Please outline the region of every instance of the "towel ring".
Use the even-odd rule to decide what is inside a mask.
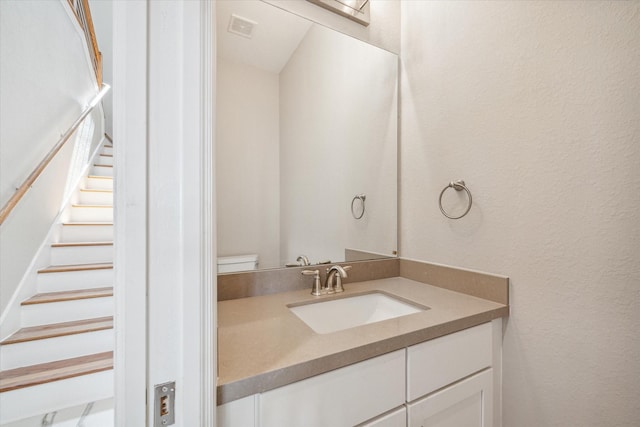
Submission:
[[[362,218],[365,212],[365,203],[366,195],[364,194],[359,194],[355,196],[354,196],[351,202],[351,212],[353,217],[358,220]],[[357,215],[354,208],[354,204],[356,200],[360,200],[361,202],[362,207],[361,214]]]
[[[449,183],[441,192],[439,198],[439,206],[441,211],[444,216],[450,219],[459,219],[463,217],[470,211],[472,204],[472,196],[469,190],[466,186],[464,180],[458,180]],[[442,199],[443,195],[448,188],[452,188],[458,191],[465,190],[468,196],[468,205],[466,209],[462,215],[455,217],[449,215],[444,209],[442,205]]]

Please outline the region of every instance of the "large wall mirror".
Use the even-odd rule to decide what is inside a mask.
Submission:
[[[252,255],[257,255],[258,269],[273,268],[296,264],[302,254],[312,263],[349,261],[395,256],[397,247],[397,94],[398,60],[396,55],[320,25],[258,0],[241,1],[217,1],[217,130],[216,139],[218,250],[220,272],[253,268]],[[244,262],[240,268],[221,266],[235,261]]]

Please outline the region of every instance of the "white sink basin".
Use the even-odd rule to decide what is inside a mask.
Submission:
[[[288,305],[289,309],[317,333],[324,334],[338,331],[358,326],[425,311],[428,307],[407,303],[381,292],[360,295],[299,305]]]

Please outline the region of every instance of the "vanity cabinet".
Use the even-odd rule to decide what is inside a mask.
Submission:
[[[491,368],[481,372],[414,402],[407,404],[408,416],[407,427],[493,427],[493,412],[492,408],[493,388],[493,373]]]
[[[487,323],[409,347],[407,351],[407,393],[408,427],[493,427],[493,390],[494,372],[491,367],[499,361],[500,348],[495,348],[494,335],[500,323]]]
[[[304,426],[309,427],[344,426],[353,426],[399,406],[405,404],[405,350],[403,349],[342,368],[260,394],[259,410],[260,427]]]
[[[501,318],[493,321],[357,363],[259,394],[218,406],[218,427],[274,427],[291,426],[322,427],[331,426],[388,427],[500,427],[500,408],[496,406],[499,402],[501,361]]]
[[[394,410],[389,413],[385,414],[374,419],[358,425],[357,427],[406,427],[407,423],[407,410],[405,406],[403,406]]]
[[[437,390],[460,379],[492,366],[492,323],[486,323],[481,325],[412,346],[407,348],[407,401],[412,401]]]

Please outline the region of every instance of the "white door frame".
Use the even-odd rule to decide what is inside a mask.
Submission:
[[[116,426],[153,426],[153,386],[165,381],[176,380],[176,426],[215,426],[216,307],[214,155],[213,146],[215,31],[214,3],[207,1],[192,2],[136,0],[132,1],[114,1],[114,79],[113,83],[115,186],[116,354],[115,358]]]

